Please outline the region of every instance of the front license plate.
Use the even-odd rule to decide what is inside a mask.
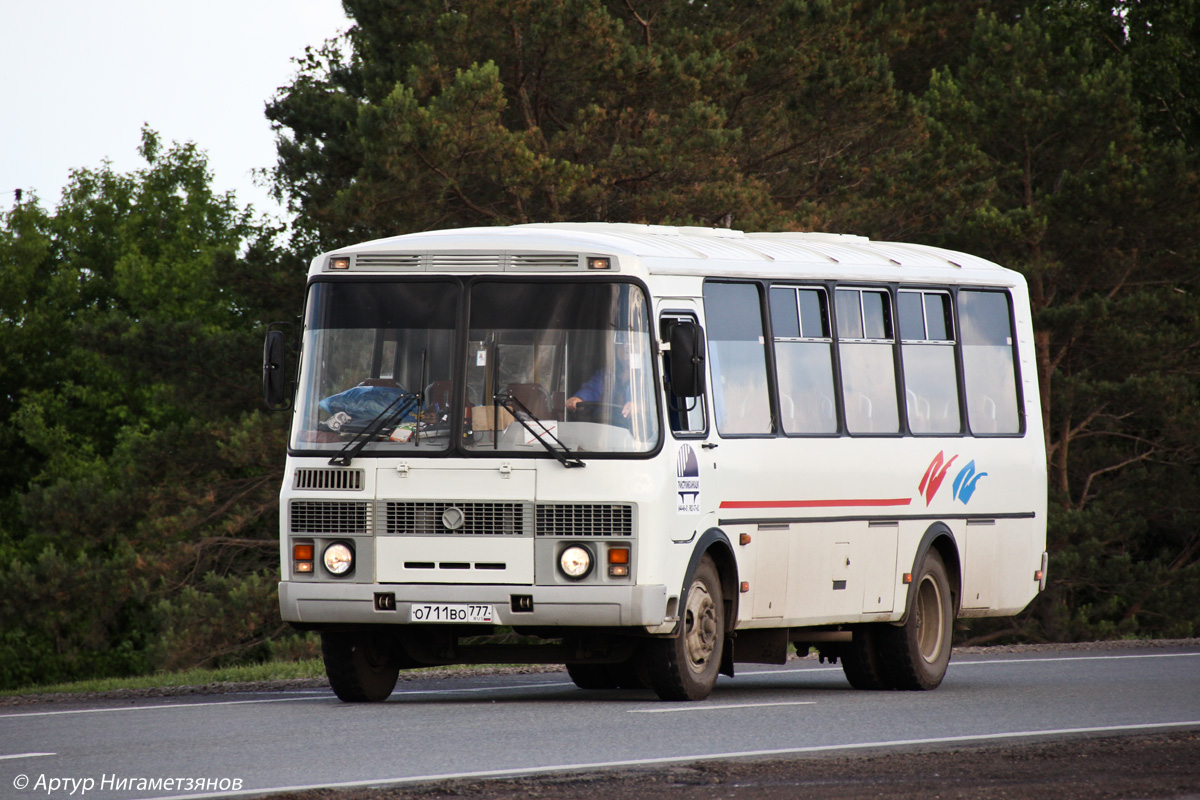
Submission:
[[[410,615],[410,622],[447,623],[494,623],[493,606],[484,604],[412,604]]]

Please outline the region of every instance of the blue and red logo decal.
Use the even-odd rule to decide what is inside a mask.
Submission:
[[[946,476],[958,455],[953,455],[947,460],[943,451],[939,451],[927,468],[918,487],[918,492],[925,498],[927,507],[931,504]],[[976,489],[978,482],[989,473],[977,471],[975,460],[972,460],[959,470],[952,483],[952,498],[968,504]]]

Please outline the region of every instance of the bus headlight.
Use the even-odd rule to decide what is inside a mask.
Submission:
[[[565,576],[572,580],[579,580],[584,578],[590,573],[593,563],[593,558],[591,553],[586,547],[575,545],[567,548],[560,554],[559,563],[560,569]]]
[[[344,575],[353,569],[354,557],[353,550],[345,543],[337,542],[326,547],[323,554],[323,563],[328,572],[334,575]]]

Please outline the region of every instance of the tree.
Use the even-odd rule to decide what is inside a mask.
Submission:
[[[1052,498],[1052,553],[1062,565],[1053,598],[1042,605],[1043,635],[1054,637],[1140,631],[1193,630],[1200,622],[1194,613],[1195,580],[1200,568],[1197,510],[1186,498],[1199,496],[1197,431],[1200,289],[1200,200],[1196,153],[1179,142],[1164,143],[1147,133],[1134,62],[1107,40],[1121,28],[1111,10],[1097,22],[1096,7],[1063,4],[1009,24],[981,16],[969,58],[960,69],[936,71],[925,97],[936,160],[954,167],[977,196],[971,211],[935,237],[944,243],[980,253],[1027,274],[1034,309],[1041,404],[1045,420]]]
[[[280,134],[276,186],[320,247],[421,228],[559,220],[631,221],[755,227],[838,224],[830,198],[851,198],[911,132],[912,111],[891,83],[887,60],[851,23],[853,8],[845,4],[783,0],[682,4],[650,0],[547,0],[398,3],[393,0],[350,0],[344,4],[356,23],[348,35],[349,53],[332,44],[306,55],[298,78],[267,109]]]
[[[282,631],[271,592],[277,557],[276,498],[283,444],[282,420],[262,413],[256,373],[263,321],[296,314],[303,283],[273,242],[277,231],[238,208],[232,195],[214,195],[204,155],[191,143],[163,148],[156,134],[146,130],[140,148],[148,167],[127,175],[103,168],[76,171],[55,214],[46,213],[32,200],[0,216],[0,439],[7,449],[0,490],[0,584],[0,686],[189,664],[219,656],[237,658]],[[221,595],[232,612],[220,618],[207,648],[188,648],[179,637],[190,628],[171,622]]]

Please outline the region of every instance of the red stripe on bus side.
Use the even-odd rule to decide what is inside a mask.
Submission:
[[[828,500],[791,500],[769,501],[724,501],[720,502],[720,508],[739,509],[817,508],[909,506],[912,498],[885,498],[883,499],[850,499]]]

